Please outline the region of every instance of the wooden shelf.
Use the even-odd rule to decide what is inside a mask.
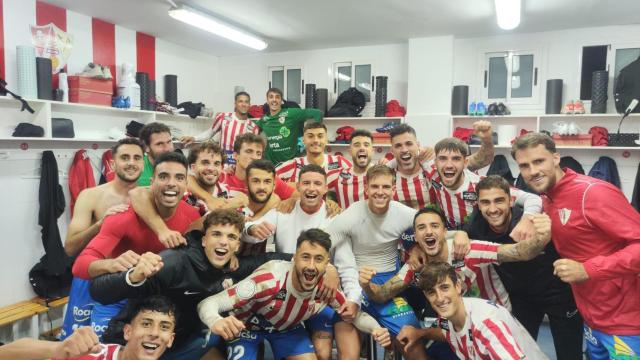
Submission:
[[[324,116],[323,121],[371,121],[371,120],[384,122],[393,121],[402,121],[403,117],[325,117]]]
[[[348,147],[351,145],[349,144],[333,143],[329,143],[325,146],[330,147]],[[391,147],[391,144],[379,144],[373,143],[372,146],[375,147]]]
[[[640,150],[640,146],[636,147],[629,147],[607,146],[556,146],[557,149],[565,149],[588,150]],[[495,145],[494,148],[499,149],[511,149],[511,145]],[[471,148],[479,148],[481,145],[470,145]]]

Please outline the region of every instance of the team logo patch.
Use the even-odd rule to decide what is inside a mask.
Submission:
[[[328,170],[334,170],[340,168],[340,166],[339,162],[332,162],[334,163],[329,163],[327,167]]]
[[[279,134],[284,138],[290,137],[289,136],[291,132],[288,128],[283,126],[279,130]]]
[[[252,280],[246,280],[248,281],[244,281],[240,282],[236,288],[236,292],[238,296],[242,299],[249,299],[253,297],[253,296],[256,292],[256,285],[254,281]]]
[[[456,269],[464,268],[465,264],[464,260],[453,260],[451,265]]]
[[[229,198],[229,196],[227,192],[228,191],[222,191],[221,193],[220,191],[217,195],[218,198],[222,198],[227,199]]]
[[[440,190],[442,188],[442,184],[441,184],[435,180],[431,180],[431,183],[434,188],[438,190]]]
[[[301,163],[297,163],[296,161],[296,168],[298,169],[300,169],[305,166]]]
[[[280,122],[278,123],[284,124],[286,119],[285,116],[280,116],[278,120]]]
[[[275,299],[278,300],[285,300],[287,294],[286,290],[282,289],[276,294]]]
[[[344,179],[344,180],[348,180],[352,178],[352,174],[347,172],[341,172],[340,175],[340,177]]]
[[[561,220],[562,225],[566,225],[569,219],[571,214],[571,210],[569,209],[563,208],[558,210],[559,214],[560,222]]]
[[[477,201],[477,194],[474,192],[468,191],[464,191],[462,194],[462,196],[463,200],[468,201]]]

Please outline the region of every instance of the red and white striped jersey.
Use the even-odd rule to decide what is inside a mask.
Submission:
[[[396,194],[394,195],[394,199],[414,209],[419,209],[432,202],[430,195],[430,182],[432,174],[436,170],[431,170],[427,168],[423,168],[416,174],[410,176],[406,176],[396,169]]]
[[[489,300],[501,305],[510,310],[511,306],[508,292],[492,264],[498,264],[498,248],[500,244],[485,241],[471,240],[470,245],[471,249],[463,261],[456,261],[453,257],[453,240],[447,240],[449,252],[448,258],[448,262],[455,267],[456,271],[462,282],[464,295],[471,297],[478,297]],[[406,285],[412,285],[416,286],[419,282],[418,277],[419,273],[414,272],[407,263],[400,270],[397,275]]]
[[[549,360],[526,330],[510,313],[507,309],[490,301],[474,298],[463,298],[466,315],[465,323],[462,329],[456,331],[451,322],[445,319],[438,319],[438,325],[442,330],[448,343],[459,358],[465,360],[518,360],[522,359],[541,360]]]
[[[301,156],[287,161],[279,165],[276,169],[276,176],[286,182],[297,182],[300,169],[310,163],[306,157],[307,156]],[[352,163],[341,155],[324,154],[324,158],[322,166],[327,174],[327,183],[333,178],[337,177],[337,173],[352,166]]]
[[[120,350],[122,350],[122,346],[118,344],[100,344],[101,350],[97,353],[92,353],[77,357],[71,359],[78,360],[117,360],[119,357]]]
[[[212,126],[212,130],[214,134],[220,131],[220,146],[223,151],[232,152],[234,143],[236,136],[244,133],[251,132],[255,134],[259,134],[259,129],[251,119],[243,120],[238,119],[235,112],[228,112],[226,113],[218,113],[215,117]]]
[[[367,199],[367,197],[364,190],[366,185],[366,172],[361,174],[356,174],[353,172],[353,168],[348,168],[334,174],[331,174],[331,179],[328,178],[328,189],[334,191],[336,194],[337,201],[342,209],[346,209],[352,204],[358,201]]]
[[[197,197],[192,192],[186,191],[183,200],[193,206],[198,210],[201,216],[207,213],[209,209],[205,201]],[[224,198],[226,199],[232,196],[231,195],[227,187],[224,183],[217,181],[212,192],[212,196],[215,198]]]

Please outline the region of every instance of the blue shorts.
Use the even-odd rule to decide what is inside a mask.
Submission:
[[[102,340],[102,336],[109,324],[109,321],[120,312],[127,302],[127,300],[122,300],[117,303],[106,305],[96,302],[95,303],[91,316],[91,326],[96,334],[100,340]]]
[[[304,322],[305,328],[311,333],[319,331],[333,333],[334,325],[338,322],[342,321],[342,319],[332,307],[326,306],[322,311],[314,315]]]
[[[174,346],[166,350],[164,354],[159,358],[162,360],[199,359],[204,355],[212,348],[217,347],[223,343],[222,337],[212,333],[207,329],[202,329],[191,336],[179,347]]]
[[[233,156],[234,152],[229,150],[224,150],[225,160],[225,166],[228,165],[235,165],[236,163],[236,161]]]
[[[640,335],[623,336],[610,335],[591,328],[584,324],[584,332],[589,356],[590,360],[640,360]]]
[[[69,299],[64,317],[60,338],[62,340],[71,335],[78,327],[87,326],[91,325],[91,316],[94,305],[94,301],[89,294],[90,281],[75,277],[73,277],[69,294]]]
[[[383,304],[376,303],[369,300],[367,296],[363,293],[362,309],[377,320],[380,324],[391,332],[393,336],[397,336],[403,326],[410,325],[419,328],[420,324],[413,310],[404,298],[398,296],[391,300]],[[380,285],[383,284],[391,278],[395,276],[396,272],[377,273],[372,279],[371,283]]]
[[[227,360],[234,360],[246,359],[250,360],[257,359],[257,354],[259,346],[264,340],[268,340],[273,352],[273,358],[277,360],[285,359],[287,357],[316,352],[309,338],[308,334],[302,325],[297,327],[283,331],[276,331],[270,332],[266,330],[243,330],[238,338],[228,342],[227,351]]]

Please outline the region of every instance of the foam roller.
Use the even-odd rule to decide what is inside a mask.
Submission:
[[[316,108],[317,106],[316,91],[316,85],[310,83],[305,85],[305,108]]]
[[[38,94],[38,99],[49,100],[53,100],[52,77],[52,62],[50,58],[36,57],[37,80]]]
[[[324,88],[320,88],[316,89],[317,108],[321,111],[323,116],[327,116],[326,115],[328,108],[328,89]]]
[[[465,85],[455,85],[452,90],[451,111],[451,115],[468,115],[468,97],[469,87]]]
[[[149,102],[148,100],[149,106],[149,110],[155,111],[156,95],[156,84],[155,80],[148,80],[148,90]]]
[[[35,48],[32,46],[17,46],[16,50],[17,58],[17,91],[19,95],[28,99],[36,99],[38,94],[37,79]]]
[[[144,72],[136,72],[136,82],[140,87],[140,106],[141,110],[150,110],[149,104],[149,100],[148,77],[148,73]]]
[[[547,81],[545,109],[545,114],[560,114],[562,109],[562,102],[563,80],[561,79],[549,79]]]
[[[592,79],[592,92],[591,113],[606,113],[606,108],[608,85],[609,76],[608,75],[608,71],[594,71]]]
[[[165,75],[164,79],[165,97],[164,101],[169,103],[171,106],[176,107],[178,98],[177,93],[177,75]]]

